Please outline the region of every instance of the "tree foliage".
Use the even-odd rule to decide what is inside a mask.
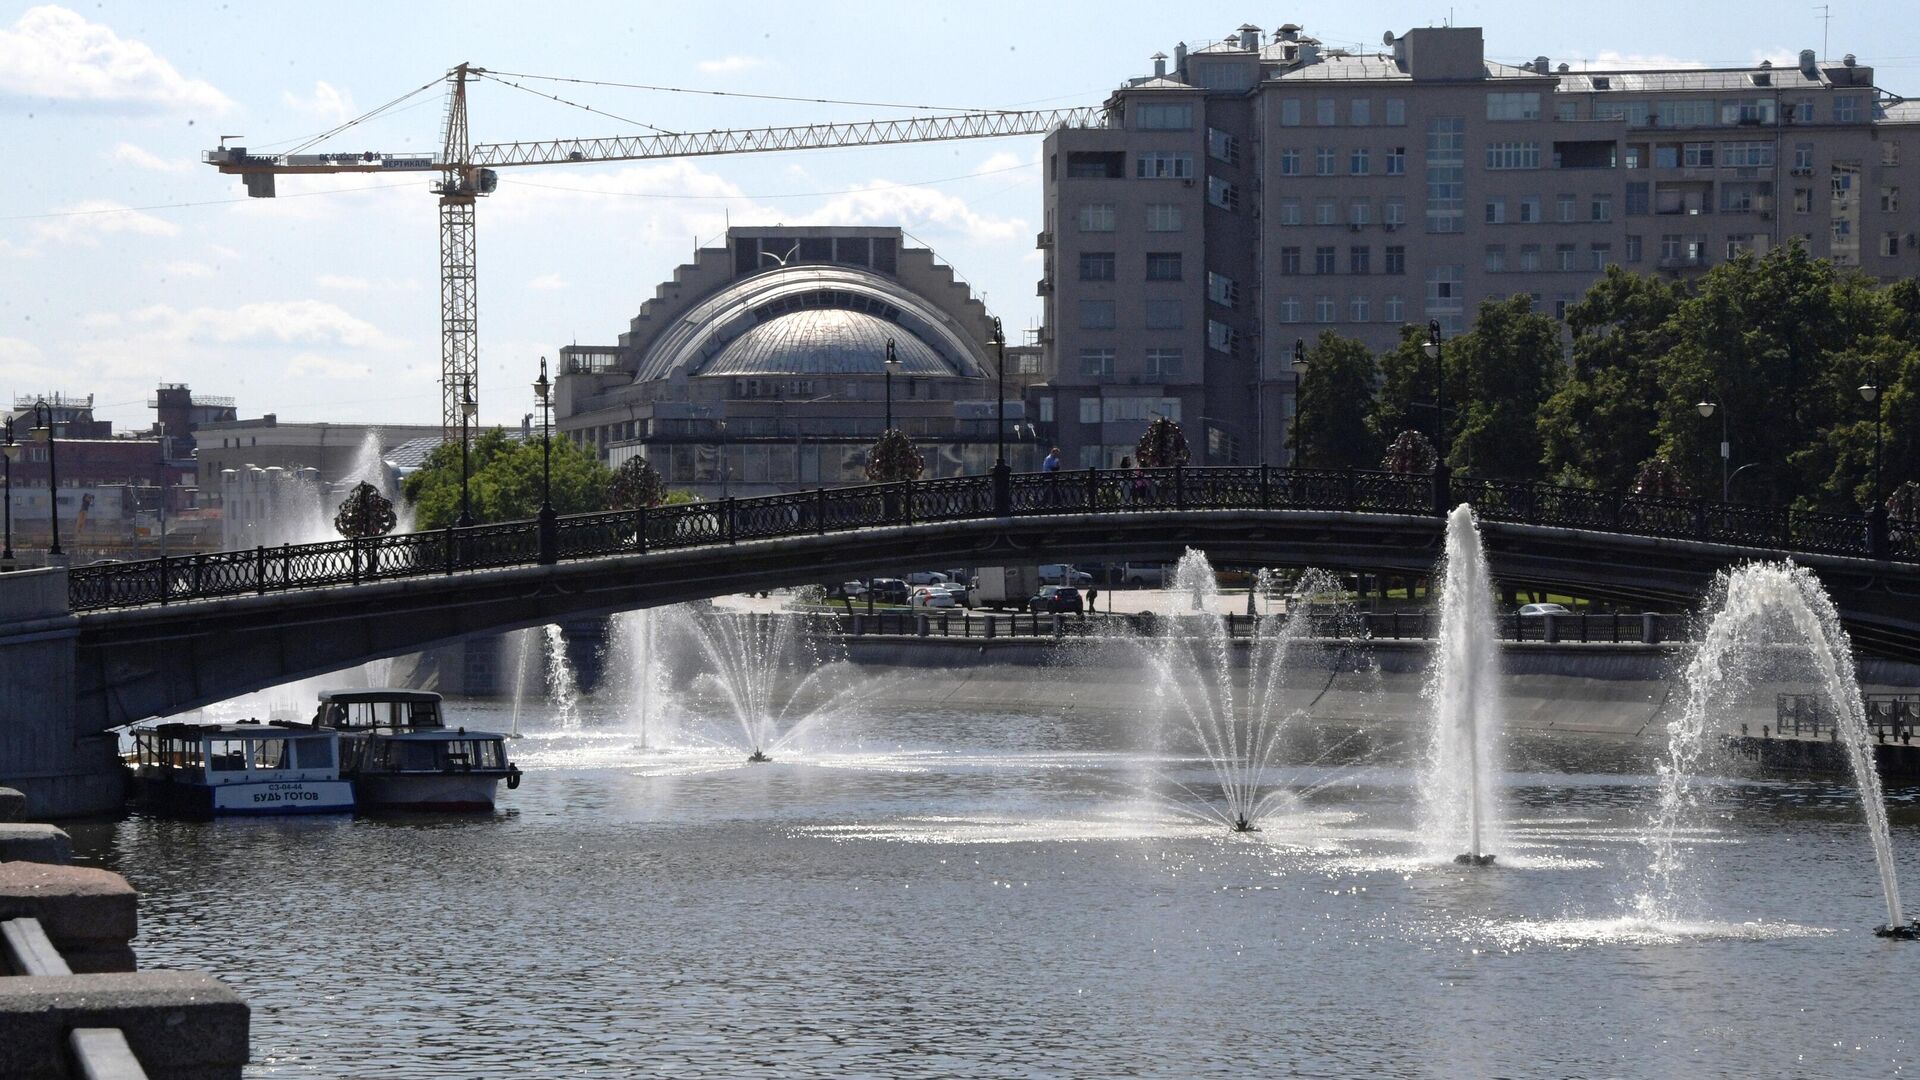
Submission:
[[[1296,464],[1308,467],[1333,468],[1368,468],[1378,459],[1381,442],[1375,436],[1368,422],[1378,365],[1372,353],[1362,343],[1324,331],[1305,357],[1306,366],[1301,379],[1295,417],[1288,436]]]
[[[1506,299],[1482,301],[1471,330],[1446,343],[1447,401],[1451,440],[1447,450],[1449,464],[1483,476],[1533,480],[1541,475],[1543,457],[1539,432],[1540,409],[1556,388],[1562,372],[1560,330],[1554,319],[1534,311],[1531,296],[1517,294]]]
[[[917,479],[924,471],[924,460],[908,436],[901,429],[893,428],[884,432],[869,451],[866,467],[868,478],[877,483]]]
[[[606,489],[605,506],[611,510],[628,510],[661,505],[666,499],[668,494],[665,482],[658,471],[643,457],[635,456],[622,463],[610,476]]]
[[[1185,436],[1179,425],[1168,417],[1155,418],[1148,426],[1137,444],[1135,456],[1137,463],[1143,468],[1161,468],[1185,465],[1190,457],[1190,450]]]
[[[1658,377],[1661,364],[1675,342],[1670,320],[1687,293],[1682,285],[1653,276],[1636,275],[1613,264],[1566,316],[1572,339],[1571,370],[1541,409],[1539,425],[1546,475],[1557,482],[1616,491],[1630,486],[1641,463],[1656,455],[1662,395]]]
[[[511,438],[500,428],[493,428],[474,438],[469,452],[470,490],[474,523],[531,519],[539,512],[542,499],[542,439],[522,440]],[[455,522],[461,510],[461,446],[454,440],[435,449],[421,468],[406,478],[403,489],[421,528],[440,528]],[[552,502],[559,514],[580,513],[604,509],[610,472],[594,455],[562,437],[552,440]]]
[[[372,484],[363,480],[355,486],[338,506],[334,524],[341,536],[348,539],[360,539],[389,534],[398,522],[392,503]]]

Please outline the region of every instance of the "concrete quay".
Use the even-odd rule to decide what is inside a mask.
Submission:
[[[52,825],[0,821],[0,1080],[36,1080],[75,1077],[111,1077],[115,1080],[238,1080],[248,1059],[250,1011],[243,999],[211,974],[185,971],[138,971],[132,945],[138,929],[137,894],[122,876],[101,869],[69,865],[72,845],[65,832]],[[0,787],[0,818],[16,818],[27,801],[19,791]]]

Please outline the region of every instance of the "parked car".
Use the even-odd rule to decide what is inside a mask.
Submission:
[[[952,608],[958,606],[952,594],[942,586],[934,585],[923,585],[913,589],[910,599],[910,606],[917,608]]]
[[[1078,570],[1068,564],[1041,564],[1038,569],[1039,579],[1042,585],[1069,586],[1075,588],[1084,588],[1093,585],[1092,575]]]
[[[926,586],[944,584],[950,580],[949,576],[942,572],[936,571],[919,571],[910,573],[904,578],[910,586]]]
[[[905,604],[909,602],[911,591],[907,583],[900,578],[873,578],[867,585],[875,602]]]
[[[866,589],[865,584],[859,581],[847,581],[828,587],[827,593],[831,598],[860,599],[865,595]]]
[[[1541,618],[1547,615],[1564,616],[1569,616],[1573,613],[1562,605],[1555,603],[1534,603],[1521,606],[1516,613],[1522,618]]]
[[[968,608],[972,607],[971,591],[970,587],[962,582],[951,581],[939,588],[944,588],[952,597],[955,603]]]
[[[1041,587],[1039,592],[1028,601],[1029,611],[1033,613],[1078,613],[1084,610],[1083,599],[1077,590],[1067,586],[1051,585]]]

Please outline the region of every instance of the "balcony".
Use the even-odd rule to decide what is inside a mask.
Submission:
[[[1036,247],[1042,249],[1048,248],[1052,246],[1054,242],[1054,234],[1045,230],[1037,234],[1036,241]]]
[[[1037,284],[1036,295],[1043,296],[1047,296],[1052,294],[1054,290],[1054,283],[1048,279],[1041,279]]]

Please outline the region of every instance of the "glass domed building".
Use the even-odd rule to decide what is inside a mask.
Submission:
[[[918,443],[932,477],[985,472],[995,459],[997,355],[989,315],[968,286],[926,249],[904,247],[898,228],[730,228],[724,247],[702,249],[648,300],[615,345],[561,348],[555,419],[558,432],[598,451],[611,466],[641,454],[674,486],[708,495],[749,495],[865,481],[865,454],[886,424],[890,358],[892,420]],[[1017,470],[1037,463],[1021,398],[1024,386],[1039,379],[1037,348],[1009,347],[1006,416],[1009,460]]]

